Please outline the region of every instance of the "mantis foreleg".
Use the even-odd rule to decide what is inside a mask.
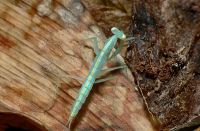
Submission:
[[[135,40],[135,37],[130,37],[126,39],[125,40],[124,42],[123,40],[120,41],[120,45],[119,46],[115,51],[109,58],[108,60],[110,60],[118,55],[121,51],[127,44],[124,44],[125,41],[126,41]]]
[[[115,51],[108,59],[109,60],[110,60],[115,57],[120,53],[124,46],[124,42],[122,41],[120,41],[120,45],[119,46]]]
[[[100,48],[98,46],[98,41],[97,37],[93,36],[95,37],[91,37],[87,39],[92,40],[93,48],[96,55],[99,55],[100,51]]]

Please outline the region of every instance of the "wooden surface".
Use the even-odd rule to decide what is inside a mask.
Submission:
[[[46,3],[39,0],[33,0],[29,1],[25,0],[1,0],[0,3],[0,111],[16,113],[27,117],[42,126],[48,130],[57,131],[68,130],[64,125],[66,124],[72,104],[82,83],[70,77],[77,77],[85,78],[95,56],[91,46],[91,42],[84,40],[88,36],[95,35],[97,28],[89,13],[78,1],[74,3],[70,1],[64,1],[60,0],[54,1],[47,0]],[[95,85],[83,108],[72,125],[75,130],[95,130],[99,129],[106,130],[125,130],[152,131],[153,128],[144,109],[142,100],[129,78],[121,72],[118,71],[111,75],[115,75],[116,79],[103,83]],[[102,34],[99,40],[105,40]]]

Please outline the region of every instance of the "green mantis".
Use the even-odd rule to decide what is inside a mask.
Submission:
[[[100,52],[100,50],[97,45],[98,44],[94,44],[94,50],[96,54],[96,56],[93,63],[91,69],[90,67],[89,73],[79,92],[79,93],[72,107],[70,115],[68,121],[68,125],[70,129],[70,127],[71,123],[78,113],[84,103],[92,88],[94,83],[105,81],[106,79],[99,81],[95,81],[98,76],[100,73],[107,60],[112,58],[116,56],[121,50],[123,46],[121,46],[118,48],[117,48],[115,52],[111,55],[111,51],[115,46],[117,42],[118,39],[122,40],[126,40],[126,35],[121,31],[115,27],[114,26],[111,30],[113,34],[113,35],[106,40],[103,48]],[[116,67],[115,69],[125,68],[122,66],[120,67]],[[108,56],[112,55],[111,56],[111,57]]]

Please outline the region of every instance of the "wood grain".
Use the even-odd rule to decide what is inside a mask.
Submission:
[[[17,1],[13,0],[4,1],[0,0],[0,91],[0,111],[20,114],[43,126],[48,130],[57,131],[67,130],[65,126],[68,119],[69,112],[80,87],[82,83],[72,78],[77,77],[85,78],[95,56],[91,46],[91,42],[85,40],[86,36],[96,35],[94,29],[98,29],[89,13],[80,2],[67,1],[58,0],[54,1],[48,0],[47,1],[35,0],[30,1],[24,0]],[[123,130],[152,131],[153,128],[144,109],[142,100],[136,91],[134,86],[128,77],[121,72],[119,71],[112,74],[116,76],[115,80],[95,85],[86,103],[72,126],[77,130]],[[101,44],[105,38],[100,36]]]

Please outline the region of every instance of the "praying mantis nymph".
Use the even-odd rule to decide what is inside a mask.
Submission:
[[[72,122],[78,113],[82,106],[84,104],[87,97],[93,86],[93,84],[97,82],[96,79],[100,73],[107,60],[112,58],[118,54],[121,50],[123,46],[119,46],[116,50],[111,56],[111,52],[113,48],[114,48],[116,44],[118,39],[123,40],[123,41],[126,40],[126,35],[116,27],[111,28],[111,32],[114,34],[109,38],[107,39],[102,50],[100,51],[97,45],[97,43],[95,44],[94,42],[94,50],[96,54],[96,56],[93,63],[91,69],[90,67],[89,73],[79,92],[79,93],[72,107],[68,121],[67,125],[68,125],[69,129]],[[120,67],[115,67],[115,69],[125,68],[123,67],[125,66],[118,66]]]

